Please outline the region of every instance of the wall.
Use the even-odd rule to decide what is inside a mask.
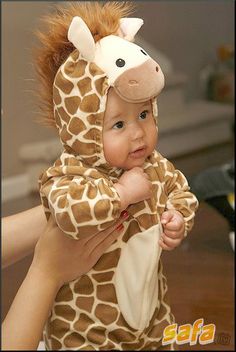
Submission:
[[[51,10],[51,6],[57,2],[24,1],[20,2],[2,2],[2,85],[3,89],[2,100],[3,104],[2,129],[2,163],[3,177],[6,177],[23,173],[26,169],[19,159],[18,150],[23,144],[35,141],[47,140],[55,136],[55,132],[42,126],[35,122],[37,115],[37,102],[31,91],[33,87],[32,82],[34,75],[31,62],[31,49],[35,42],[33,31],[38,25],[38,20],[41,15]],[[214,60],[216,49],[221,43],[234,43],[234,2],[230,0],[179,1],[137,1],[136,4],[138,9],[134,16],[144,18],[145,24],[139,34],[147,39],[170,58],[176,70],[186,73],[189,77],[189,81],[186,93],[188,100],[199,96],[197,81],[199,69],[209,61]]]

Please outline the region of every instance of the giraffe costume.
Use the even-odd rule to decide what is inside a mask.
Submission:
[[[118,28],[115,33],[108,33],[96,41],[89,27],[82,18],[81,12],[72,18],[68,31],[68,39],[73,45],[72,51],[57,70],[53,84],[53,98],[54,116],[64,150],[58,160],[40,176],[40,194],[47,218],[52,215],[60,228],[69,236],[76,240],[85,236],[98,233],[111,225],[120,215],[120,199],[114,185],[122,174],[123,170],[112,167],[106,162],[103,151],[102,129],[108,91],[111,86],[121,98],[132,103],[152,100],[153,116],[157,116],[156,98],[164,86],[164,78],[160,67],[142,48],[131,42],[143,23],[142,19],[122,17],[122,10],[117,19]],[[85,275],[65,285],[59,290],[45,328],[45,342],[48,350],[149,350],[166,349],[161,343],[164,327],[174,322],[167,299],[167,285],[160,258],[161,250],[158,246],[158,240],[161,233],[160,216],[167,209],[175,209],[182,213],[185,221],[186,234],[191,229],[197,204],[195,196],[190,192],[186,179],[171,163],[154,150],[146,160],[143,167],[153,185],[153,195],[151,199],[130,205],[127,210],[130,216],[124,224],[124,229],[121,235],[101,257],[92,269]],[[114,4],[107,4],[105,9],[112,12]],[[102,13],[102,6],[98,5],[97,12]],[[102,23],[107,23],[107,13]]]

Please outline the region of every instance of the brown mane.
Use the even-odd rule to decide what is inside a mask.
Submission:
[[[96,42],[107,35],[117,34],[120,18],[128,16],[133,10],[134,6],[130,1],[120,2],[113,1],[101,2],[88,1],[86,2],[72,2],[66,7],[56,6],[57,12],[52,14],[47,15],[42,18],[42,22],[48,28],[45,30],[37,30],[36,34],[41,44],[39,47],[35,48],[33,53],[34,65],[40,84],[37,92],[40,99],[41,120],[45,125],[55,127],[53,108],[53,82],[56,74],[59,68],[64,61],[75,48],[67,39],[67,32],[73,16],[80,16],[85,21],[91,32]]]

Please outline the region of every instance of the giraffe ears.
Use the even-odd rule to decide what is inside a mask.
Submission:
[[[142,19],[138,18],[121,18],[120,21],[120,31],[124,39],[131,41],[133,41],[136,34],[139,30],[143,24],[144,22]]]
[[[95,53],[95,43],[92,35],[89,29],[83,19],[77,16],[75,16],[72,20],[68,32],[68,38],[70,42],[74,45],[76,49],[78,49],[81,55],[88,61],[93,61]]]

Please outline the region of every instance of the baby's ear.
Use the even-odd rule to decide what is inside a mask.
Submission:
[[[89,61],[93,61],[95,53],[95,43],[92,35],[89,29],[83,19],[77,16],[75,16],[72,20],[68,32],[68,38],[69,40],[86,60]]]
[[[138,18],[121,18],[120,21],[120,30],[124,39],[131,41],[133,41],[136,34],[139,30],[143,24],[144,22],[142,19]]]

